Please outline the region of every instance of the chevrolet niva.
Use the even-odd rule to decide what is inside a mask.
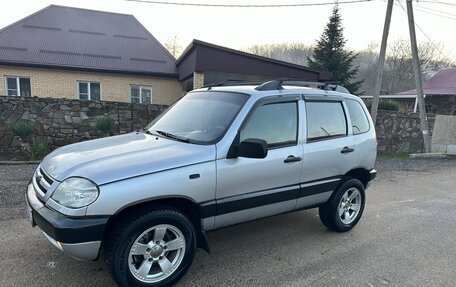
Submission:
[[[311,88],[312,82],[270,81],[259,85],[213,86],[192,91],[151,122],[146,128],[127,134],[87,141],[58,148],[46,157],[36,170],[26,192],[27,210],[33,226],[37,225],[52,244],[70,256],[82,260],[96,260],[101,253],[108,263],[115,281],[121,286],[169,286],[178,281],[190,267],[197,247],[210,251],[205,232],[236,224],[287,212],[318,207],[321,221],[331,230],[342,232],[352,229],[360,220],[365,204],[365,190],[375,177],[376,143],[375,130],[365,104],[357,97],[349,94],[343,87],[316,83],[317,88]]]

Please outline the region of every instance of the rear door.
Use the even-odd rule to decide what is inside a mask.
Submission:
[[[371,121],[369,121],[369,117],[366,109],[364,105],[356,100],[352,99],[346,99],[345,103],[350,116],[354,139],[356,144],[355,152],[356,164],[354,164],[354,167],[367,169],[369,170],[373,168],[373,164],[376,158],[376,149],[377,147],[375,135],[375,131],[372,127]]]
[[[346,107],[343,98],[329,98],[305,96],[305,113],[304,124],[306,141],[304,145],[303,165],[303,169],[301,177],[301,195],[298,200],[296,208],[301,208],[321,203],[328,200],[332,192],[338,185],[343,175],[350,170],[353,165],[355,157],[354,158],[355,143],[351,133],[351,126],[349,126],[349,119],[346,112]]]

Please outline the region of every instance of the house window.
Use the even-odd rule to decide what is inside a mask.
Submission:
[[[78,98],[82,100],[89,100],[100,101],[101,99],[101,88],[100,83],[94,82],[78,81],[77,84],[77,90]]]
[[[152,102],[152,87],[150,86],[135,85],[131,85],[130,87],[131,103],[136,103],[151,104]]]
[[[30,79],[21,77],[7,76],[8,77],[5,77],[6,86],[5,84],[6,90],[6,95],[11,96],[23,96],[30,97],[31,95],[31,88]]]

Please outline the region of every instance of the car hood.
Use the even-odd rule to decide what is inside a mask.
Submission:
[[[215,160],[215,145],[198,145],[176,141],[139,132],[134,132],[128,134],[87,141],[69,145],[56,149],[43,160],[41,168],[53,178],[60,181],[73,176],[84,177],[90,179],[99,185],[128,178],[207,161]]]

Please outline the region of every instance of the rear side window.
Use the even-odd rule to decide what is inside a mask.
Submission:
[[[353,128],[353,133],[354,135],[364,133],[368,131],[369,129],[369,123],[366,115],[363,108],[362,107],[357,101],[353,100],[346,100],[346,103],[351,120]]]
[[[248,119],[245,125],[240,132],[240,141],[250,138],[256,138],[265,140],[269,147],[277,147],[288,146],[297,144],[298,119],[297,102],[286,102],[282,103],[267,104],[260,107],[255,110]]]
[[[309,141],[327,139],[347,135],[347,123],[343,107],[341,102],[306,102],[307,130],[307,138]]]

